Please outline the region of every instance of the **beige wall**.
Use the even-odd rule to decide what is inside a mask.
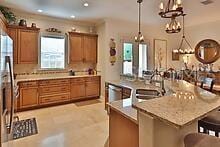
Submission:
[[[220,20],[218,21],[205,23],[197,25],[189,26],[186,27],[186,35],[187,39],[190,43],[191,44],[193,49],[195,49],[196,45],[201,41],[205,39],[213,39],[220,43],[220,30],[219,28],[220,24]],[[168,37],[169,43],[169,48],[170,50],[168,52],[170,57],[169,62],[169,66],[177,69],[181,69],[183,66],[183,55],[180,56],[180,61],[172,61],[172,50],[174,49],[178,49],[181,39],[181,34],[183,33],[178,33],[180,34],[170,35]],[[195,57],[194,55],[189,55],[189,65],[190,67],[193,65],[198,67],[199,62],[198,61]],[[219,70],[220,63],[220,59],[218,59],[218,61],[214,63],[214,70]],[[185,54],[184,56],[186,56]]]

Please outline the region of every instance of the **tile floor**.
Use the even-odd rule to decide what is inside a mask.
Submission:
[[[108,117],[104,108],[104,102],[103,98],[98,100],[93,100],[82,102],[53,107],[30,111],[24,112],[18,114],[20,119],[24,119],[34,117],[37,119],[38,128],[39,134],[13,141],[14,147],[107,147],[108,131]]]

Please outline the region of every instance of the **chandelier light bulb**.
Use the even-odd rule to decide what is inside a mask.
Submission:
[[[163,11],[164,9],[164,5],[162,1],[160,4],[160,10]]]
[[[181,4],[182,6],[182,0],[177,0],[176,3],[176,4],[180,6]]]

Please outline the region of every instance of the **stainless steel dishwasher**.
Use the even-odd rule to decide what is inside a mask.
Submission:
[[[120,87],[112,85],[109,85],[109,102],[110,102],[122,99],[123,95],[123,89]]]

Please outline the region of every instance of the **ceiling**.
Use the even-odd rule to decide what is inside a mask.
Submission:
[[[90,22],[96,23],[103,20],[103,19],[108,18],[120,19],[128,21],[137,21],[138,10],[138,6],[136,0],[0,0],[0,4],[11,8],[32,13],[40,13],[36,10],[40,9],[44,11],[40,14],[61,18],[71,19],[70,16],[73,15],[77,17],[73,20],[81,21]],[[206,6],[199,3],[205,0],[182,0],[185,11],[188,15],[186,18],[187,25],[192,25],[207,22],[213,21],[220,20],[220,0],[211,0],[215,2]],[[158,14],[159,8],[159,3],[162,1],[168,1],[166,0],[143,0],[142,13],[142,22],[146,24],[160,24],[166,22],[160,18]],[[84,7],[82,3],[87,2],[89,3],[89,7]]]

